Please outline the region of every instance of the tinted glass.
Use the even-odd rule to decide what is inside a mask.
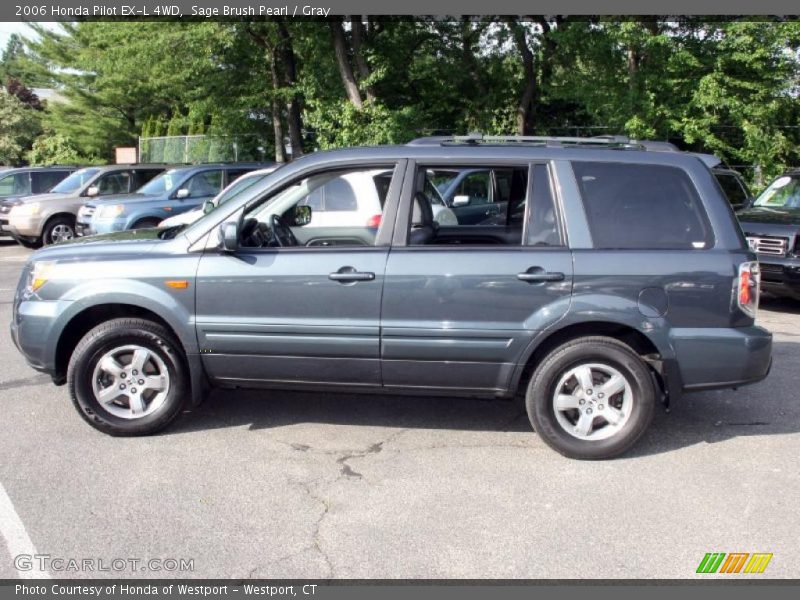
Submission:
[[[531,205],[527,233],[527,244],[533,246],[543,246],[550,247],[563,245],[559,227],[554,196],[552,190],[548,169],[545,165],[535,165],[533,173],[533,184]],[[525,202],[521,202],[509,215],[512,222],[520,221],[524,219]]]
[[[222,170],[214,170],[212,171],[205,171],[197,174],[190,178],[189,181],[182,185],[182,189],[188,189],[190,197],[194,198],[208,196],[214,196],[219,193],[222,185]]]
[[[130,189],[131,174],[127,170],[106,175],[100,178],[95,184],[99,190],[97,195],[101,196],[127,193]]]
[[[183,178],[181,171],[175,169],[171,169],[155,177],[137,191],[138,193],[147,194],[162,194],[170,192],[175,189]]]
[[[723,190],[728,200],[732,205],[737,206],[743,205],[747,200],[747,195],[741,184],[736,176],[731,174],[716,173],[715,176]]]
[[[701,201],[688,175],[681,169],[669,166],[595,162],[574,162],[573,166],[583,199],[586,213],[595,247],[606,249],[698,249],[710,247],[712,243],[711,232]]]
[[[32,185],[33,193],[45,193],[69,175],[69,171],[44,171],[42,172],[36,172],[31,174],[32,180]]]

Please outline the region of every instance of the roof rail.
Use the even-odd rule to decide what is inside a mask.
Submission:
[[[464,136],[432,136],[417,138],[407,144],[411,146],[494,145],[517,145],[524,146],[605,148],[660,151],[678,151],[677,147],[668,142],[631,139],[625,136],[605,136],[583,137],[553,136],[514,136],[484,135],[479,133],[475,133]]]

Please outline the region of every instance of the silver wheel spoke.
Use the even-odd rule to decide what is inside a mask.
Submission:
[[[576,396],[568,394],[559,394],[556,399],[556,402],[555,406],[557,410],[561,411],[578,408],[579,404],[579,400]]]
[[[621,375],[613,375],[610,379],[603,384],[600,391],[605,394],[606,398],[609,398],[625,390],[626,381]]]
[[[140,394],[135,394],[131,393],[129,396],[129,404],[132,416],[138,416],[145,412],[146,407],[143,399]]]
[[[166,382],[165,378],[161,374],[156,376],[146,376],[144,379],[145,383],[141,388],[154,391],[163,391],[166,387]]]
[[[148,360],[150,356],[150,351],[143,348],[139,348],[134,352],[131,363],[131,368],[137,370],[139,374],[143,374],[144,367]]]
[[[582,412],[575,426],[575,432],[582,436],[587,436],[591,433],[593,424],[593,419],[594,415],[590,415]]]
[[[581,388],[585,393],[590,390],[594,387],[592,375],[591,368],[587,366],[583,366],[578,368],[574,372],[575,376],[578,381]]]
[[[120,377],[121,373],[123,373],[124,369],[120,363],[116,359],[111,356],[106,356],[100,364],[101,369],[107,373],[112,375],[116,378]]]
[[[622,422],[624,418],[624,414],[619,409],[609,406],[602,411],[601,415],[610,425],[615,426]]]
[[[103,389],[98,393],[97,398],[99,402],[103,404],[107,404],[113,401],[120,396],[121,392],[118,387],[116,383],[110,386]]]

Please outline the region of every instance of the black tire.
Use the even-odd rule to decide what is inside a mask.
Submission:
[[[63,215],[53,217],[47,221],[43,229],[42,235],[41,239],[44,245],[49,245],[75,238],[75,218]]]
[[[131,229],[144,229],[155,228],[159,225],[161,221],[157,219],[146,218],[136,222]]]
[[[602,337],[585,337],[568,342],[550,352],[536,368],[528,386],[526,397],[526,407],[529,418],[535,430],[548,445],[561,454],[570,458],[593,460],[613,458],[623,453],[633,446],[645,432],[653,417],[657,396],[653,377],[648,367],[630,347],[612,338]],[[623,392],[610,396],[611,401],[606,405],[600,404],[596,391],[594,399],[585,395],[582,389],[573,393],[582,396],[581,407],[560,412],[560,418],[556,416],[555,399],[559,382],[574,368],[589,364],[602,365],[620,373],[630,387],[629,408],[616,414],[630,414],[614,434],[610,428],[606,439],[583,439],[565,429],[564,423],[578,425],[577,420],[589,407],[585,399],[591,400],[594,411],[589,419],[592,424],[592,431],[610,427],[610,422],[602,418],[602,412],[615,407],[610,402],[622,403]],[[569,380],[564,385],[569,386]]]
[[[88,332],[77,345],[70,359],[67,374],[68,389],[76,409],[89,424],[107,434],[118,436],[148,435],[165,428],[180,414],[189,395],[189,377],[183,350],[179,342],[161,325],[145,319],[135,318],[118,318],[103,323]],[[169,377],[165,397],[154,411],[141,417],[125,418],[112,413],[97,399],[93,387],[95,369],[103,356],[117,348],[135,344],[153,353],[163,362]],[[119,411],[125,407],[113,407]]]
[[[26,248],[33,249],[37,249],[41,247],[42,243],[41,238],[37,238],[33,239],[29,238],[21,238],[15,236],[13,239],[19,244]]]

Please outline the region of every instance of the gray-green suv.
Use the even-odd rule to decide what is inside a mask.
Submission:
[[[407,146],[350,149],[312,154],[281,168],[189,227],[132,231],[86,238],[36,252],[25,266],[13,304],[12,337],[31,365],[67,385],[78,412],[94,428],[118,436],[157,432],[201,400],[209,386],[493,397],[524,396],[532,426],[546,443],[568,457],[605,458],[623,453],[644,434],[658,402],[675,401],[683,392],[739,386],[766,378],[771,362],[771,333],[756,325],[759,268],[712,173],[697,157],[677,152],[650,152],[638,144],[568,138],[472,138],[430,139]],[[477,169],[490,175],[491,193],[463,193],[462,206],[473,206],[469,223],[436,220],[428,190],[446,184],[439,178]],[[375,199],[376,215],[352,209]]]

